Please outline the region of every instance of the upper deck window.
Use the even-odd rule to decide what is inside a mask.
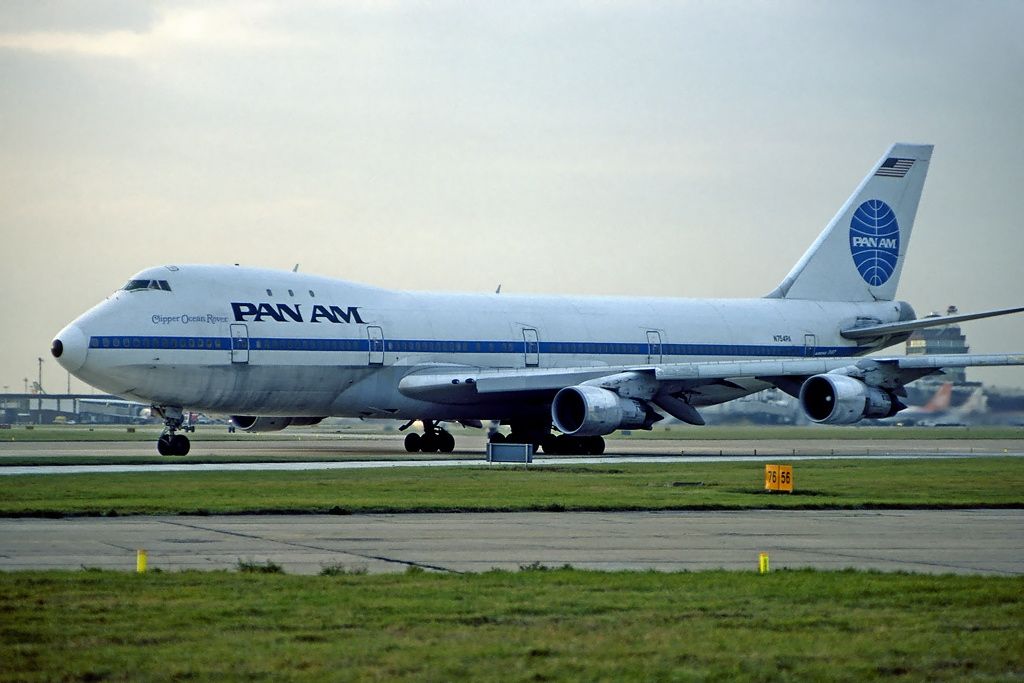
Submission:
[[[167,280],[131,280],[123,287],[123,291],[153,290],[166,291],[172,291]]]

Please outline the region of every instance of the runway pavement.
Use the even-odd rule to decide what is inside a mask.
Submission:
[[[148,442],[0,442],[0,475],[102,473],[152,471],[258,471],[478,465],[484,462],[484,440],[463,439],[463,448],[448,456],[405,453],[399,437],[348,435],[338,438],[315,438],[308,440],[284,441],[243,438],[237,441],[194,441],[190,456],[233,459],[237,462],[195,464],[169,456],[151,464],[53,465],[9,466],[4,464],[5,458],[22,457],[45,459],[69,456],[86,456],[110,458],[114,461],[121,457],[154,457],[156,449]],[[735,440],[643,439],[609,439],[605,457],[537,456],[536,464],[578,464],[619,462],[708,462],[733,460],[764,461],[785,457],[789,460],[832,458],[911,458],[1024,456],[1024,439],[991,440],[830,439]],[[261,458],[282,460],[286,462],[260,462]]]
[[[1024,575],[1024,510],[912,510],[904,511],[784,511],[433,514],[318,516],[132,517],[128,518],[0,519],[0,570],[93,567],[133,571],[137,548],[148,550],[150,567],[165,570],[234,568],[239,560],[280,563],[288,573],[316,573],[330,564],[376,572],[402,571],[411,566],[454,572],[475,572],[498,568],[513,569],[533,563],[601,570],[646,569],[669,571],[720,568],[755,571],[759,552],[769,552],[772,569],[811,567],[830,570],[848,568],[937,573]]]

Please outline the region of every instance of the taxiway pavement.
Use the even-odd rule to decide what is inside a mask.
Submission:
[[[261,471],[477,465],[484,463],[484,440],[463,439],[462,448],[449,455],[405,453],[399,437],[355,435],[334,438],[330,436],[291,441],[265,440],[244,437],[236,441],[194,441],[190,456],[232,459],[236,462],[189,463],[170,456],[148,464],[91,464],[87,465],[47,464],[45,459],[73,456],[111,457],[155,457],[155,447],[150,442],[0,442],[0,475],[184,471]],[[740,440],[638,439],[609,439],[604,457],[536,456],[535,464],[578,464],[620,462],[710,462],[735,460],[766,461],[784,457],[788,460],[832,458],[914,458],[1024,456],[1024,439],[979,440],[965,439],[822,439]],[[28,466],[6,465],[5,459],[16,457],[39,458],[39,463]]]
[[[850,568],[916,572],[1009,575],[1024,575],[1024,510],[756,511],[716,512],[502,513],[256,516],[0,519],[0,570],[93,567],[132,571],[137,549],[147,550],[151,569],[235,569],[239,560],[278,563],[289,573],[316,573],[329,565],[373,572],[402,571],[411,566],[454,572],[476,572],[496,568],[513,569],[534,563],[602,570],[699,570],[717,568],[755,571],[759,552],[768,552],[773,569],[810,567],[830,570]]]

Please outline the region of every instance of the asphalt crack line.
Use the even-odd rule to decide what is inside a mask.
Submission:
[[[118,549],[124,551],[131,551],[136,550],[136,548],[128,547],[105,541],[101,541],[101,544]]]
[[[264,537],[259,535],[208,527],[196,524],[190,524],[176,521],[160,520],[160,523],[248,539],[265,541],[293,547],[330,553],[340,553],[362,558],[380,561],[448,573],[461,574],[465,572],[438,565],[368,554],[347,550],[342,550],[297,542]]]

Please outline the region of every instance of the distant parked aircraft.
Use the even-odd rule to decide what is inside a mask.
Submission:
[[[946,413],[950,408],[951,404],[953,384],[945,381],[936,391],[934,395],[922,406],[909,406],[899,412],[892,420],[905,424],[914,424],[926,417],[933,417],[937,415]]]

